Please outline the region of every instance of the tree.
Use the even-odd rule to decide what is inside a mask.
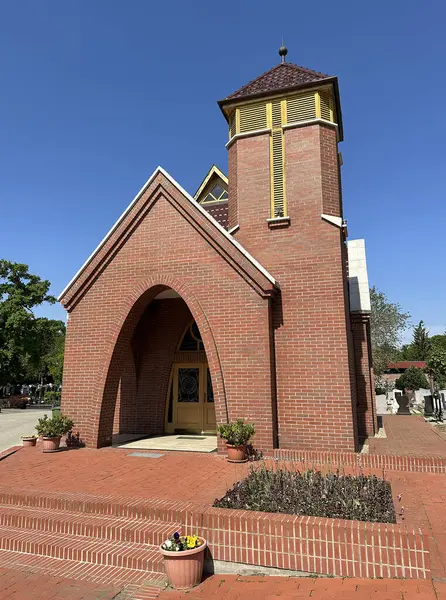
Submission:
[[[424,321],[420,321],[418,325],[414,329],[412,342],[409,344],[403,347],[402,353],[404,359],[414,361],[424,361],[428,358],[431,347],[431,340],[429,337],[429,333],[424,325]]]
[[[443,334],[435,335],[430,338],[431,345],[431,349],[434,350],[434,349],[438,349],[446,351],[446,333]]]
[[[43,318],[36,318],[33,323],[34,331],[34,342],[28,355],[28,370],[27,375],[28,379],[32,381],[36,380],[43,383],[50,375],[55,383],[60,384],[62,376],[65,334],[66,327],[62,321]]]
[[[417,390],[421,388],[429,389],[430,385],[422,369],[414,368],[416,367],[410,366],[395,382],[395,387],[400,390],[409,390],[413,391]]]
[[[45,361],[48,373],[52,378],[54,383],[60,385],[62,384],[62,380],[64,359],[65,333],[65,326],[62,321],[58,321],[62,326],[53,341],[53,345],[45,357]]]
[[[431,376],[434,386],[435,390],[443,389],[446,385],[446,350],[434,347],[431,352],[429,358],[427,362],[426,372]]]
[[[386,296],[374,287],[370,288],[371,306],[371,338],[373,365],[375,376],[378,383],[383,373],[387,368],[388,364],[400,357],[400,352],[398,348],[402,332],[407,328],[410,315],[403,312],[399,304],[389,302]]]
[[[0,260],[0,385],[21,382],[28,371],[30,358],[36,354],[36,346],[39,329],[32,309],[46,302],[53,303],[57,300],[48,293],[50,282],[30,273],[27,265]]]

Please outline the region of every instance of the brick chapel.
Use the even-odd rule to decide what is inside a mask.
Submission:
[[[211,168],[193,197],[159,166],[59,297],[68,314],[62,400],[62,411],[73,418],[83,441],[92,448],[111,444],[113,434],[215,433],[217,424],[243,417],[256,425],[254,447],[266,453],[274,448],[355,451],[361,441],[377,431],[370,347],[370,306],[364,240],[348,241],[342,205],[341,176],[342,158],[338,147],[344,136],[337,78],[285,62],[286,48],[280,48],[281,62],[218,103],[229,129],[227,176],[216,165]]]

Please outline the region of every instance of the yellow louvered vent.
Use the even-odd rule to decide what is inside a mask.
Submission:
[[[332,120],[330,106],[330,94],[328,90],[322,90],[319,92],[320,98],[321,118],[330,121]]]
[[[232,138],[235,134],[236,136],[236,110],[234,110],[231,115],[229,119],[229,130],[230,138]]]
[[[281,100],[277,100],[272,102],[272,126],[275,127],[279,127],[282,125],[281,120]]]
[[[262,103],[260,104],[253,104],[240,107],[240,133],[248,132],[266,128],[267,126],[266,107],[266,103]]]
[[[308,120],[316,118],[315,96],[315,92],[307,92],[309,93],[302,94],[293,98],[287,99],[287,123],[291,123],[301,121]]]
[[[272,191],[273,195],[273,217],[280,217],[285,216],[286,207],[285,206],[284,164],[283,143],[283,134],[281,129],[272,130],[272,180],[273,187]]]

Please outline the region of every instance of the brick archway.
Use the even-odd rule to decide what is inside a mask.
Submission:
[[[107,347],[98,376],[96,388],[97,392],[96,403],[97,409],[93,415],[87,441],[88,445],[99,447],[110,444],[113,430],[113,420],[120,377],[120,367],[125,355],[125,350],[130,342],[136,327],[145,309],[160,292],[170,288],[184,300],[196,322],[201,334],[205,349],[213,384],[217,423],[226,422],[228,418],[228,410],[223,375],[219,356],[213,333],[206,314],[197,298],[190,288],[182,282],[174,278],[161,276],[149,278],[140,283],[125,300],[120,317],[112,326],[108,334]]]

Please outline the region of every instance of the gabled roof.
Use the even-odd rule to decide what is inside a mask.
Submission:
[[[205,177],[194,195],[194,199],[197,200],[213,176],[220,178],[228,186],[228,179],[226,175],[214,164],[210,169]]]
[[[334,77],[293,64],[284,62],[277,65],[234,92],[223,100],[219,102],[220,106],[232,100],[245,99],[252,97],[261,96],[279,91],[302,87],[323,81],[335,79]]]
[[[158,175],[162,175],[181,193],[191,206],[209,221],[215,229],[215,240],[222,236],[235,248],[241,260],[246,260],[254,267],[254,271],[262,275],[273,286],[279,289],[279,284],[271,274],[233,237],[197,202],[192,197],[188,192],[161,167],[159,166],[154,172],[141,189],[107,234],[64,289],[57,298],[60,302],[67,294],[77,281],[81,278],[88,267],[101,251],[109,240],[124,222],[127,216],[150,185]]]

